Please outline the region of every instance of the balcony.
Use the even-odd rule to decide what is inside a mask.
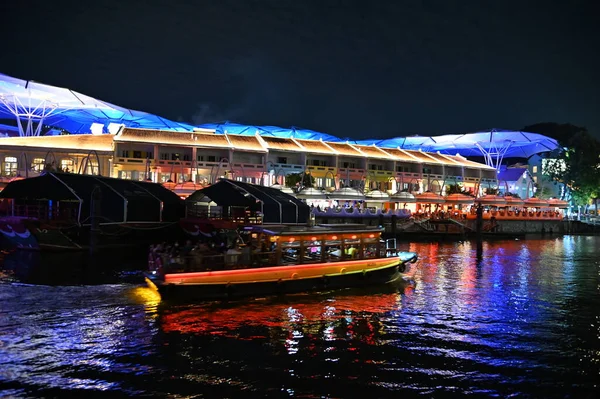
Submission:
[[[305,168],[306,167],[300,164],[290,164],[274,163],[268,162],[266,166],[265,165],[265,170],[275,170],[275,172],[282,170],[285,172],[292,172],[296,173],[304,171]]]
[[[342,178],[346,178],[346,176],[352,177],[356,179],[360,179],[367,174],[365,169],[357,168],[338,168],[338,177],[342,179]]]
[[[334,174],[334,176],[336,172],[336,168],[331,166],[323,166],[307,165],[305,169],[311,172],[330,172]]]

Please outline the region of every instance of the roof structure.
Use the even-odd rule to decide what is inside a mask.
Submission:
[[[64,150],[79,150],[83,153],[88,153],[89,151],[108,152],[113,152],[113,135],[101,135],[79,134],[77,135],[43,136],[29,137],[0,137],[0,146],[9,146],[35,148],[41,149]]]
[[[0,198],[7,198],[26,201],[35,200],[71,201],[80,203],[78,223],[89,224],[92,193],[97,186],[101,189],[102,202],[100,207],[102,219],[100,223],[157,222],[177,221],[185,215],[185,205],[178,195],[159,184],[154,183],[71,173],[46,173],[40,176],[10,182],[0,193]]]
[[[458,154],[466,157],[471,156],[484,157],[487,165],[495,167],[498,171],[503,158],[528,158],[534,154],[556,150],[559,146],[557,141],[546,136],[534,133],[497,129],[473,133],[436,136],[419,136],[403,137],[381,140],[374,139],[355,141],[359,144],[374,145],[384,148],[398,148],[412,150],[420,150],[428,152],[438,152],[451,155]]]
[[[347,143],[393,149],[418,150],[455,155],[484,157],[487,165],[498,169],[504,158],[527,158],[535,154],[554,150],[559,147],[557,141],[539,134],[517,131],[497,129],[472,133],[435,136],[418,136],[351,141],[316,131],[294,127],[286,128],[271,126],[246,125],[229,122],[206,124],[195,127],[188,124],[172,121],[153,114],[128,109],[99,100],[72,90],[20,79],[0,74],[0,118],[16,118],[18,135],[23,136],[38,136],[45,125],[63,129],[73,133],[96,134],[117,133],[121,126],[141,129],[185,132],[212,133],[219,135],[234,135],[297,140],[296,145],[303,147],[306,151],[330,153],[333,146],[318,142],[337,143]],[[261,151],[257,143],[239,140],[251,149]],[[336,148],[340,154],[349,155],[354,151],[341,146]],[[271,140],[266,147],[284,145]]]
[[[344,141],[337,137],[324,133],[311,130],[294,127],[286,128],[274,126],[267,126],[245,125],[228,122],[224,122],[222,123],[212,123],[200,125],[197,127],[207,129],[214,129],[219,134],[230,133],[228,134],[250,135],[254,135],[258,134],[262,136],[269,136],[285,138],[293,138],[311,140],[321,140],[332,142]]]
[[[0,73],[0,118],[16,118],[20,136],[38,136],[44,125],[58,127],[73,133],[115,133],[121,125],[132,127],[141,127],[155,129],[181,131],[191,131],[195,128],[188,124],[171,121],[159,116],[140,111],[132,110],[117,106],[68,89],[16,78]]]
[[[227,122],[219,124],[202,124],[198,128],[213,129],[218,134],[259,135],[263,137],[288,138],[294,139],[308,151],[315,152],[329,152],[332,148],[336,154],[352,155],[353,151],[345,146],[349,143],[365,147],[374,145],[384,150],[389,149],[396,149],[429,152],[437,152],[449,155],[460,155],[464,157],[484,157],[486,164],[498,170],[504,158],[528,158],[534,154],[556,150],[559,146],[557,141],[541,134],[518,131],[495,129],[472,133],[435,136],[420,136],[400,137],[388,139],[346,140],[327,134],[305,129],[287,128],[272,126],[266,126],[244,125]],[[415,155],[423,162],[435,162],[431,157]]]
[[[524,175],[528,173],[528,169],[525,167],[520,167],[516,168],[511,168],[501,169],[498,174],[498,180],[501,181],[511,182],[518,181]]]
[[[307,204],[293,196],[285,193],[278,189],[226,179],[220,179],[218,182],[202,189],[198,190],[190,195],[186,200],[192,202],[201,200],[207,196],[218,205],[224,207],[246,207],[256,211],[260,210],[263,214],[263,223],[272,224],[307,224],[310,210]]]

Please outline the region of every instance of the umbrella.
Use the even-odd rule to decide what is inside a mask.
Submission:
[[[296,196],[298,199],[309,200],[314,200],[327,199],[326,195],[323,191],[313,188],[303,188],[298,192]]]
[[[329,195],[329,199],[333,200],[344,201],[352,201],[350,200],[360,201],[365,200],[366,197],[358,190],[354,188],[350,187],[344,187],[334,191]]]
[[[376,202],[376,201],[380,202],[384,202],[390,200],[390,196],[386,193],[380,190],[372,190],[365,194],[366,201],[371,202]]]
[[[485,195],[482,197],[477,198],[476,197],[475,202],[481,204],[481,205],[500,206],[506,206],[507,204],[508,196],[507,198],[495,195]],[[518,200],[521,202],[523,201]]]
[[[394,202],[412,203],[416,203],[416,199],[414,195],[410,193],[406,192],[398,192],[394,194],[389,198]]]
[[[418,203],[442,204],[445,202],[445,198],[440,195],[430,192],[425,192],[421,194],[418,194],[415,196]]]
[[[560,209],[566,209],[569,207],[569,203],[566,201],[561,200],[553,198],[553,199],[548,200],[548,205],[551,207],[559,208]]]
[[[466,205],[469,204],[473,204],[475,200],[475,198],[469,196],[464,194],[458,193],[453,193],[455,194],[451,194],[446,197],[445,202],[449,204],[462,204]]]
[[[524,205],[527,207],[548,207],[548,201],[533,197],[529,198],[524,201]]]

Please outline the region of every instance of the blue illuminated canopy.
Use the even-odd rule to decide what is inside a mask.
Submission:
[[[552,151],[558,147],[557,141],[540,134],[518,131],[491,129],[490,131],[462,134],[455,134],[436,136],[415,136],[378,140],[364,140],[356,141],[357,144],[374,145],[384,148],[398,148],[434,152],[439,151],[446,154],[459,154],[465,156],[482,156],[482,149],[487,152],[494,151],[503,152],[504,157],[529,157],[534,154],[542,152]]]
[[[39,135],[43,125],[51,126],[63,129],[71,133],[108,133],[117,129],[119,125],[131,127],[177,131],[193,131],[193,126],[184,123],[176,122],[149,113],[128,109],[99,100],[66,88],[57,87],[32,81],[23,80],[0,74],[0,118],[16,118],[21,136],[32,136]]]
[[[366,140],[356,141],[357,144],[370,145],[374,144],[383,148],[400,148],[410,150],[420,150],[428,152],[438,152],[450,155],[460,154],[465,157],[484,157],[488,165],[498,168],[503,158],[528,158],[535,154],[552,151],[560,147],[556,140],[540,134],[526,132],[497,129],[473,133],[435,136],[417,136],[403,137],[381,140]]]
[[[194,130],[195,126],[169,120],[149,113],[128,109],[105,102],[65,88],[56,87],[32,81],[23,80],[0,74],[0,118],[17,118],[17,132],[22,136],[32,136],[39,135],[43,126],[50,126],[65,130],[71,133],[115,133],[120,126],[185,132]],[[498,168],[503,158],[527,158],[538,153],[552,151],[558,148],[557,141],[540,134],[498,129],[464,134],[454,134],[438,136],[415,136],[386,139],[375,139],[352,141],[352,143],[364,145],[374,145],[384,148],[397,148],[441,153],[453,155],[458,154],[467,157],[484,157],[487,164]],[[225,122],[204,124],[197,127],[214,130],[218,134],[255,135],[336,142],[349,141],[325,133],[293,127],[261,126]]]
[[[313,140],[320,140],[332,142],[341,142],[342,139],[328,134],[306,129],[296,128],[297,127],[286,128],[274,126],[265,126],[245,125],[228,122],[221,123],[213,123],[200,125],[199,128],[208,129],[212,129],[219,134],[226,134],[252,135],[258,134],[262,136],[268,136],[284,138],[291,138]]]

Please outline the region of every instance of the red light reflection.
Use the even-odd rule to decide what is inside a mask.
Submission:
[[[398,309],[401,301],[401,295],[397,292],[369,295],[345,295],[334,297],[325,297],[321,300],[315,300],[314,296],[303,295],[291,296],[285,298],[250,302],[244,302],[229,304],[215,304],[199,305],[191,307],[177,307],[165,309],[159,318],[162,331],[166,333],[195,334],[206,334],[228,336],[237,336],[237,330],[246,327],[265,327],[269,329],[279,329],[290,330],[292,326],[328,323],[335,323],[343,319],[346,323],[355,316],[367,313],[385,313]],[[408,284],[403,289],[410,289]],[[244,338],[258,338],[257,336],[249,337]]]

